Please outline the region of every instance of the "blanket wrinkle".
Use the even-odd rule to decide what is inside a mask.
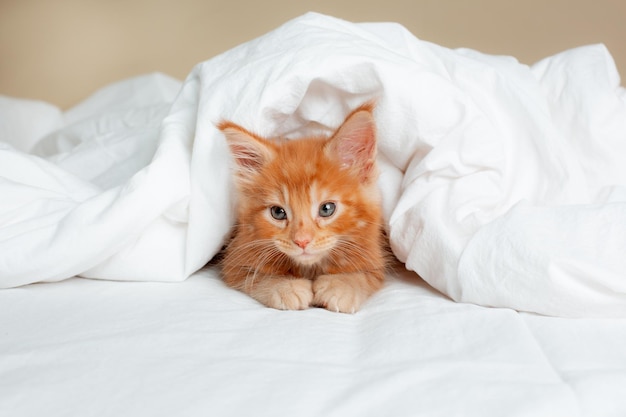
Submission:
[[[262,36],[197,65],[183,83],[155,73],[109,85],[63,115],[46,105],[5,98],[0,99],[0,120],[4,122],[0,160],[0,288],[81,276],[114,280],[181,281],[199,269],[217,253],[230,234],[236,197],[232,191],[229,151],[216,124],[227,118],[261,135],[297,139],[306,135],[332,132],[353,107],[375,99],[384,214],[394,255],[433,287],[457,301],[559,316],[626,316],[624,239],[618,232],[626,229],[626,96],[611,56],[602,44],[567,50],[528,67],[511,57],[494,56],[467,49],[450,49],[417,39],[401,25],[390,23],[353,23],[310,12]],[[41,126],[26,128],[23,120],[36,120],[42,114]]]

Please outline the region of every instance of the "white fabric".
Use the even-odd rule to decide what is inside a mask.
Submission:
[[[321,309],[287,312],[265,308],[246,295],[225,287],[215,270],[205,270],[180,284],[115,282],[96,280],[72,279],[60,283],[34,285],[0,291],[0,415],[13,417],[108,416],[160,417],[215,416],[354,417],[408,416],[485,417],[620,417],[626,415],[626,319],[577,319],[555,318],[453,302],[424,284],[410,271],[389,278],[387,285],[355,315],[338,314]]]
[[[220,248],[232,222],[228,151],[215,123],[226,118],[262,135],[294,137],[333,130],[353,107],[375,98],[385,209],[394,254],[429,283],[455,300],[563,316],[626,316],[626,163],[626,99],[610,54],[600,45],[571,50],[528,67],[511,58],[491,56],[468,50],[451,50],[416,39],[401,26],[393,24],[353,24],[321,15],[307,14],[261,37],[196,66],[183,85],[158,75],[114,85],[64,115],[65,127],[40,140],[28,154],[2,144],[0,164],[0,286],[11,287],[38,281],[58,281],[75,275],[120,280],[182,281],[207,262]],[[28,147],[33,143],[32,132],[26,132]]]

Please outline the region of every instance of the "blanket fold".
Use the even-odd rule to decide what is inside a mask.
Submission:
[[[80,276],[105,279],[179,281],[201,268],[224,244],[234,219],[228,149],[216,124],[227,118],[263,136],[283,136],[295,140],[307,134],[332,132],[351,110],[367,100],[375,100],[385,218],[394,254],[428,283],[457,301],[563,316],[626,316],[626,163],[626,96],[611,56],[603,45],[582,47],[547,58],[529,67],[510,57],[493,56],[466,49],[452,50],[417,39],[400,25],[389,23],[355,24],[310,12],[267,34],[196,66],[183,84],[162,75],[150,75],[112,85],[63,115],[49,106],[1,98],[0,119],[5,125],[0,153],[0,288]],[[40,127],[26,129],[21,122],[44,113]]]

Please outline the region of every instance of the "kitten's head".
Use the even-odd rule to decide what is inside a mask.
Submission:
[[[375,122],[372,113],[374,106],[367,104],[353,111],[331,137],[319,137],[280,141],[264,139],[230,122],[224,122],[218,127],[224,132],[236,164],[236,180],[239,191],[238,233],[246,234],[248,242],[262,242],[268,248],[264,256],[286,256],[300,266],[318,265],[333,260],[335,264],[345,262],[346,256],[352,256],[378,237],[380,226],[380,199],[377,186]]]

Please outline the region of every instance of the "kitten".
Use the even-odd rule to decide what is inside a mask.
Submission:
[[[331,137],[314,137],[297,140],[269,140],[260,137],[231,122],[222,122],[219,127],[225,135],[235,162],[236,183],[239,191],[238,213],[234,236],[226,249],[222,263],[222,273],[226,284],[244,292],[269,307],[292,310],[317,306],[338,312],[355,313],[366,299],[382,287],[386,267],[380,196],[377,186],[376,137],[372,103],[361,106],[353,111]]]

